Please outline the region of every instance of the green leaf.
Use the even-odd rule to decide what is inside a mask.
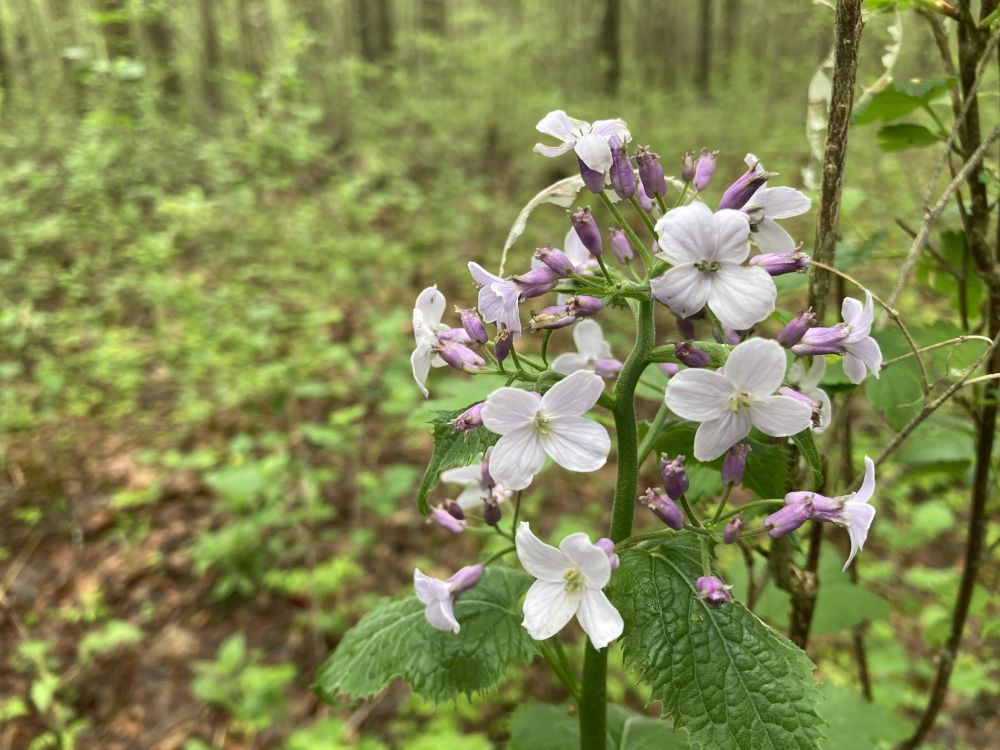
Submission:
[[[534,702],[521,704],[511,717],[509,750],[577,750],[580,744],[578,717],[568,711],[565,707]],[[678,731],[661,721],[637,714],[619,706],[608,705],[607,750],[686,750],[689,746],[684,733]]]
[[[761,498],[780,498],[784,496],[786,489],[787,468],[785,454],[783,450],[778,446],[752,440],[750,440],[751,450],[747,456],[746,469],[743,481],[743,486],[753,491]]]
[[[528,576],[506,567],[489,567],[475,587],[462,595],[455,605],[455,615],[462,627],[459,634],[434,629],[425,619],[424,607],[412,593],[400,597],[383,599],[347,633],[335,651],[319,669],[314,688],[323,701],[332,702],[340,693],[365,699],[378,693],[397,675],[406,680],[418,694],[435,702],[450,700],[460,695],[485,691],[495,686],[511,665],[531,660],[536,653],[535,643],[521,625],[522,614],[518,601],[532,580]]]
[[[891,611],[891,605],[885,598],[870,590],[846,581],[841,582],[835,579],[831,581],[825,580],[819,588],[812,629],[814,635],[825,635],[840,632],[865,622],[884,617]]]
[[[817,488],[823,485],[823,468],[821,458],[811,429],[807,429],[791,437],[792,439],[810,468],[813,474],[813,487]]]
[[[896,81],[870,98],[853,112],[852,119],[853,124],[867,124],[878,121],[889,122],[904,116],[918,108],[928,105],[934,98],[948,90],[956,81],[956,77],[943,77],[914,81]]]
[[[497,442],[500,436],[489,431],[484,427],[468,432],[456,431],[450,422],[464,412],[468,406],[454,411],[438,412],[438,416],[433,420],[433,433],[434,447],[432,457],[419,487],[417,499],[420,511],[424,516],[429,513],[427,496],[437,483],[441,472],[450,468],[467,465],[480,458],[485,451]]]
[[[909,723],[888,707],[867,701],[857,691],[827,683],[821,686],[823,698],[819,708],[820,714],[827,723],[826,736],[818,746],[824,750],[852,750],[879,747],[881,742],[891,746],[904,739],[912,729]]]
[[[868,377],[865,383],[865,390],[868,400],[875,410],[881,413],[893,430],[901,430],[920,410],[923,403],[923,393],[921,387],[919,365],[912,357],[893,364],[882,372],[880,378]],[[896,330],[884,330],[874,335],[878,342],[886,360],[905,354],[911,351],[901,333]]]
[[[812,673],[813,665],[803,652],[737,602],[715,610],[697,598],[694,583],[702,573],[699,544],[695,534],[682,533],[656,544],[648,544],[620,553],[621,566],[613,578],[607,593],[625,620],[623,647],[626,666],[642,671],[643,678],[651,687],[651,699],[661,701],[665,713],[673,716],[675,726],[690,731],[692,744],[707,747],[778,748],[784,750],[816,748],[822,723],[815,708],[819,695]]]
[[[932,131],[921,125],[909,123],[903,123],[884,126],[877,131],[878,144],[880,149],[887,152],[900,151],[909,149],[926,147],[938,143],[940,139]]]

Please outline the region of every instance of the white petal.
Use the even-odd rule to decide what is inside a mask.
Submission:
[[[599,135],[590,133],[583,136],[577,140],[574,149],[578,156],[590,169],[604,174],[610,169],[612,162],[612,154],[607,139]]]
[[[545,640],[555,635],[566,625],[576,612],[583,595],[581,590],[571,593],[566,591],[564,582],[555,583],[539,580],[532,584],[526,595],[523,607],[524,617],[522,624],[534,640]]]
[[[596,120],[591,127],[591,132],[608,139],[613,135],[618,137],[622,145],[629,143],[632,139],[631,134],[626,124],[623,120],[616,118],[617,119]]]
[[[718,418],[729,411],[729,401],[735,390],[733,383],[724,375],[701,368],[681,370],[671,378],[666,390],[665,403],[671,411],[682,418],[697,421],[704,421]]]
[[[535,474],[539,472],[544,464],[546,455],[534,427],[529,425],[512,431],[500,438],[494,447],[490,459],[490,473],[496,483],[503,485],[507,490],[520,490],[529,486]]]
[[[826,367],[826,359],[822,356],[815,356],[808,370],[806,370],[799,376],[797,381],[803,392],[817,388],[825,375]],[[803,369],[798,358],[795,363],[801,369]]]
[[[432,358],[436,356],[432,351],[423,347],[419,346],[413,352],[411,356],[411,366],[414,379],[425,397],[429,397],[429,392],[425,385],[431,366]]]
[[[846,344],[848,354],[861,360],[869,369],[876,378],[879,377],[882,364],[882,354],[878,343],[872,337],[867,337],[859,341]]]
[[[453,610],[453,600],[449,597],[448,599],[434,602],[428,604],[425,610],[425,617],[430,624],[437,629],[456,633],[460,633],[460,625],[454,615]]]
[[[610,581],[611,571],[610,561],[606,553],[591,543],[588,536],[583,532],[567,535],[560,544],[560,550],[578,567],[582,570],[587,580],[587,585],[591,588],[601,589]]]
[[[753,400],[750,410],[752,417],[753,425],[766,434],[777,437],[791,436],[800,432],[811,426],[812,418],[812,411],[810,407],[790,397],[775,395]]]
[[[474,280],[479,284],[484,286],[488,286],[493,283],[504,281],[501,277],[495,275],[485,269],[477,263],[473,262],[468,262],[468,268]]]
[[[786,351],[774,340],[754,338],[738,344],[733,350],[725,364],[726,377],[734,383],[737,389],[760,397],[772,395],[781,384],[784,378],[786,369]]]
[[[866,369],[864,363],[858,358],[850,354],[846,354],[843,359],[842,368],[845,374],[852,383],[859,384],[863,382],[866,376]]]
[[[533,392],[510,387],[501,387],[488,396],[481,414],[484,424],[489,431],[502,435],[525,426],[532,424],[541,402],[539,395]]]
[[[600,324],[592,319],[586,319],[577,323],[573,330],[573,338],[578,352],[591,359],[607,358],[611,356],[610,347],[605,340]]]
[[[565,583],[564,574],[571,569],[575,566],[564,553],[558,549],[541,541],[531,532],[529,522],[521,521],[515,534],[515,543],[518,557],[525,570],[534,577],[542,581]]]
[[[504,315],[504,307],[503,302],[499,296],[494,293],[490,286],[484,286],[479,290],[477,303],[479,312],[482,316],[484,321],[488,323],[495,323]]]
[[[470,486],[465,489],[455,498],[455,502],[463,509],[471,509],[479,507],[488,496],[488,494],[480,485],[475,486]]]
[[[712,275],[700,271],[692,265],[679,265],[670,269],[662,276],[652,279],[650,283],[652,295],[660,302],[667,305],[677,315],[683,318],[689,317],[701,310],[710,299],[712,288]]]
[[[740,264],[746,259],[750,251],[749,239],[750,235],[750,226],[747,216],[740,211],[729,209],[724,209],[716,212],[713,216],[716,228],[716,245],[709,259],[718,261]]]
[[[738,330],[747,330],[768,317],[774,310],[777,291],[773,280],[767,272],[760,268],[723,263],[717,272],[711,275],[712,282],[708,301],[708,305],[723,325]]]
[[[855,494],[854,499],[859,502],[869,502],[874,494],[875,486],[875,466],[873,460],[866,455],[864,459],[865,467],[865,473],[863,482],[859,490]]]
[[[624,626],[622,617],[603,592],[598,590],[589,590],[585,592],[576,614],[581,626],[590,639],[595,650],[605,648],[609,643],[621,636]]]
[[[565,142],[574,138],[573,132],[574,128],[579,128],[589,125],[584,121],[578,120],[567,115],[565,111],[561,110],[556,110],[548,113],[536,124],[536,130],[544,134],[552,136]]]
[[[421,603],[427,604],[444,599],[450,599],[451,594],[447,582],[423,574],[419,569],[415,569],[413,579],[415,592],[418,599]]]
[[[573,227],[571,227],[564,238],[563,249],[564,253],[575,266],[580,266],[590,260],[592,256]]]
[[[712,212],[705,204],[697,201],[688,205],[670,210],[655,225],[660,250],[656,255],[674,265],[685,263],[692,263],[708,258],[716,249],[716,227]]]
[[[435,285],[424,289],[417,297],[413,313],[413,324],[414,332],[440,324],[445,310],[446,302],[444,295],[440,293]]]
[[[754,241],[763,252],[789,252],[795,250],[795,242],[788,232],[773,220],[765,216],[760,222],[753,234]]]
[[[544,412],[548,416],[554,418],[582,415],[594,406],[604,391],[604,381],[593,372],[581,370],[569,375],[554,385],[542,396],[539,410]]]
[[[552,362],[552,369],[558,372],[568,374],[584,369],[589,369],[591,362],[590,358],[576,353],[565,353],[557,356]]]
[[[550,422],[548,434],[540,436],[540,442],[545,451],[557,464],[571,471],[588,472],[598,470],[606,463],[610,448],[610,438],[605,427],[594,421],[581,417],[561,417]]]
[[[851,550],[842,570],[846,570],[866,542],[869,530],[876,514],[876,509],[867,503],[859,503],[849,500],[844,505],[844,515],[848,522],[847,528],[851,544]]]
[[[473,485],[478,487],[481,483],[482,479],[481,461],[466,466],[449,469],[441,473],[440,478],[441,482],[459,484],[469,486]]]
[[[534,152],[547,157],[555,157],[563,155],[572,149],[575,144],[575,139],[557,146],[550,146],[540,143],[536,143],[533,148]]]
[[[752,426],[750,413],[748,409],[742,409],[738,411],[730,411],[720,418],[703,422],[696,432],[694,444],[694,455],[700,461],[710,461],[719,457],[748,434]]]
[[[753,169],[755,173],[757,173],[765,171],[757,156],[751,153],[747,153],[744,160],[748,168],[749,169]]]
[[[820,409],[819,424],[812,427],[814,433],[819,434],[825,431],[829,426],[832,420],[832,403],[827,393],[821,389],[816,388],[809,390],[801,391],[807,396],[820,404]]]
[[[762,206],[765,212],[765,216],[775,220],[793,217],[807,212],[811,207],[811,200],[801,192],[790,187],[767,187],[756,192],[754,198],[754,205]]]

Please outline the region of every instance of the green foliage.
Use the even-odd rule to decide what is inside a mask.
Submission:
[[[813,488],[821,487],[823,482],[823,468],[822,461],[815,440],[813,433],[809,428],[791,437],[813,474]]]
[[[890,708],[880,704],[867,701],[856,691],[824,682],[822,686],[823,699],[819,706],[819,713],[826,723],[825,737],[818,746],[824,750],[857,750],[861,748],[874,748],[889,747],[907,737],[912,728]]]
[[[460,695],[486,691],[495,686],[512,665],[533,659],[536,652],[535,644],[522,627],[519,601],[531,580],[527,576],[508,568],[490,567],[474,588],[462,595],[455,605],[455,615],[461,626],[459,634],[434,629],[425,619],[424,607],[412,593],[382,600],[348,633],[317,673],[314,687],[323,700],[331,703],[340,693],[362,698],[377,694],[396,676],[402,676],[420,696],[439,702],[452,699]]]
[[[672,715],[675,725],[690,732],[692,742],[712,746],[814,748],[819,737],[821,722],[816,712],[818,693],[809,659],[794,644],[764,624],[738,602],[715,610],[698,599],[693,583],[702,574],[698,538],[691,533],[681,533],[661,543],[644,545],[621,553],[621,565],[607,593],[626,621],[622,643],[626,665],[639,671],[651,690],[652,699],[662,701],[664,714]]]
[[[578,717],[564,707],[534,702],[528,702],[519,706],[511,717],[509,750],[577,750],[580,742]],[[674,730],[664,722],[634,713],[620,706],[609,704],[607,717],[608,727],[607,750],[685,750],[689,747],[685,734]]]
[[[120,646],[133,644],[139,642],[143,637],[142,630],[130,622],[119,620],[109,620],[99,628],[90,632],[80,640],[78,647],[78,660],[86,667],[95,657],[110,652]]]
[[[877,136],[880,148],[884,151],[890,152],[930,146],[939,142],[940,138],[927,128],[921,125],[909,123],[904,123],[884,126],[877,131]]]
[[[957,82],[957,77],[950,76],[914,81],[895,81],[868,99],[853,112],[852,120],[855,125],[867,124],[879,121],[890,122],[906,115],[919,108],[928,106],[930,102],[945,92]]]
[[[433,421],[433,453],[418,490],[417,501],[421,513],[426,516],[429,512],[427,500],[428,495],[435,486],[442,471],[459,466],[467,465],[480,458],[487,448],[496,443],[500,436],[482,428],[470,432],[456,431],[450,422],[460,415],[469,406],[449,412],[439,412]]]

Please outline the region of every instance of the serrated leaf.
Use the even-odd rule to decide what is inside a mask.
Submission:
[[[643,545],[620,553],[621,566],[612,579],[608,594],[626,622],[622,643],[626,666],[640,671],[645,682],[651,686],[651,698],[662,703],[664,713],[673,716],[675,726],[690,731],[692,745],[696,747],[814,749],[820,737],[821,721],[815,710],[819,695],[812,673],[814,666],[800,649],[761,621],[738,602],[716,609],[704,604],[695,594],[694,583],[702,573],[699,544],[695,535],[685,531],[660,543]]]
[[[509,750],[577,750],[580,745],[578,717],[562,706],[530,702],[518,706],[511,718]],[[607,719],[608,729],[607,750],[686,750],[689,746],[685,734],[658,720],[635,713],[619,706],[609,705]]]
[[[351,629],[317,673],[314,689],[324,701],[331,702],[340,694],[366,699],[379,692],[396,676],[403,677],[419,695],[436,702],[449,700],[461,695],[486,691],[496,685],[511,665],[531,660],[536,653],[535,643],[521,625],[522,615],[518,602],[532,579],[508,567],[489,567],[475,587],[460,597],[453,610],[462,630],[456,634],[435,629],[425,620],[424,607],[413,594],[383,599]]]
[[[938,136],[924,126],[911,123],[903,123],[884,126],[877,131],[878,145],[882,151],[890,152],[930,146],[939,142]]]
[[[807,429],[791,437],[797,447],[813,473],[813,488],[818,488],[822,486],[823,480],[823,468],[821,458],[811,429]]]
[[[496,443],[500,436],[481,427],[470,432],[455,431],[450,422],[465,411],[467,407],[448,412],[439,412],[437,417],[433,420],[433,436],[434,446],[432,456],[419,487],[417,499],[420,512],[426,516],[429,512],[427,496],[437,483],[442,471],[455,467],[468,465],[480,457],[490,447]]]

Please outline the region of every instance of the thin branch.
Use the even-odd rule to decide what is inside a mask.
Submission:
[[[880,372],[893,364],[907,359],[916,355],[914,354],[930,351],[947,346],[951,344],[959,345],[971,340],[982,341],[988,344],[992,344],[992,340],[985,336],[969,334],[971,335],[963,335],[922,347],[915,352],[909,352],[889,360],[883,361]]]

